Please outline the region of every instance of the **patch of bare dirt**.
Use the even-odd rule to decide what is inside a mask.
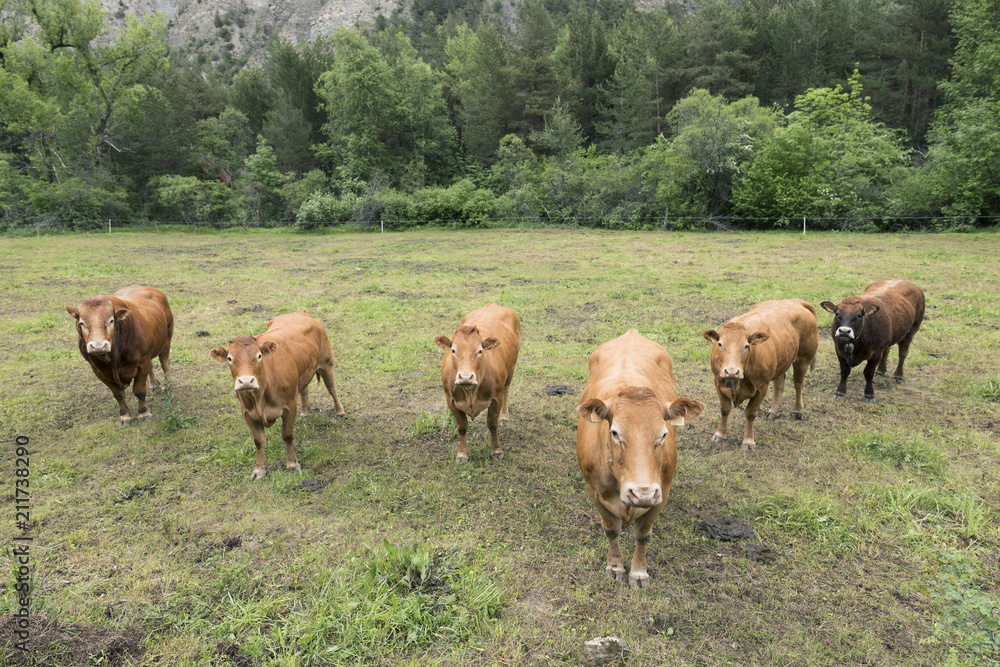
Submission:
[[[113,667],[137,662],[145,650],[139,629],[128,629],[124,632],[80,622],[76,623],[65,623],[43,614],[32,614],[28,629],[20,628],[20,619],[11,614],[0,616],[0,655],[5,656],[5,665],[44,665],[48,667],[56,667],[99,664]],[[18,644],[25,641],[28,651],[18,649]],[[27,639],[20,633],[28,632]]]

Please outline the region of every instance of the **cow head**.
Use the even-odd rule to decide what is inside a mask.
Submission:
[[[711,330],[703,331],[703,337],[712,344],[711,361],[711,367],[715,376],[727,382],[727,386],[731,386],[731,381],[739,380],[744,378],[744,365],[751,353],[753,346],[769,340],[769,334],[762,332],[749,333],[742,325],[726,324],[721,331]]]
[[[831,332],[836,341],[845,342],[850,342],[860,337],[866,318],[879,311],[879,306],[858,297],[846,297],[837,307],[831,301],[822,301],[821,307],[834,314]]]
[[[66,305],[66,311],[75,318],[80,346],[88,355],[107,357],[111,355],[116,337],[131,325],[131,311],[119,301],[120,307],[116,308],[109,297],[94,297],[83,302],[78,309]]]
[[[691,421],[706,408],[702,402],[688,398],[680,398],[665,407],[648,387],[625,387],[613,398],[607,401],[592,399],[581,403],[577,410],[579,417],[592,422],[606,421],[608,425],[606,445],[612,469],[619,483],[620,499],[623,505],[637,507],[654,507],[664,502],[661,480],[663,468],[668,465],[676,466],[676,448],[673,434],[668,427],[668,422],[681,418]]]
[[[270,341],[259,344],[255,337],[245,335],[236,337],[230,341],[228,349],[220,346],[211,350],[210,354],[212,358],[219,362],[228,363],[235,383],[234,388],[235,392],[250,392],[260,388],[260,378],[263,373],[263,358],[274,352],[278,347],[277,343]]]
[[[485,352],[496,348],[500,345],[500,341],[494,337],[483,339],[477,327],[460,326],[451,339],[445,336],[437,336],[433,341],[440,347],[450,353],[455,372],[454,382],[456,386],[474,387],[478,385],[482,376],[483,360]]]

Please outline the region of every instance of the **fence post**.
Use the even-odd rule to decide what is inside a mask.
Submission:
[[[384,220],[382,219],[380,219],[381,229],[381,233],[385,234],[384,233]]]
[[[112,220],[110,219],[108,220],[108,224],[109,234],[113,233],[111,231]]]
[[[806,217],[803,217],[803,236],[807,235],[806,234]]]

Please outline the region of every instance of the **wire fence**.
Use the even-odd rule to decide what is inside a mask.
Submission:
[[[302,222],[280,221],[156,220],[135,218],[75,220],[55,219],[51,216],[8,220],[1,230],[15,234],[35,234],[77,231],[86,232],[108,232],[142,229],[188,229],[195,232],[200,228],[213,230],[264,229],[284,228],[304,231],[337,228],[371,232],[390,232],[425,227],[464,228],[569,228],[614,230],[707,231],[751,231],[772,230],[799,231],[804,235],[811,231],[966,231],[1000,225],[1000,215],[982,216],[795,216],[773,217],[705,216],[633,217],[629,218],[568,216],[556,218],[540,216],[517,216],[497,217],[369,220],[363,221],[342,221],[338,220]]]

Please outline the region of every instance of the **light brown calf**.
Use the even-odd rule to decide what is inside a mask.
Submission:
[[[776,417],[780,408],[787,369],[793,366],[793,379],[796,395],[792,414],[797,420],[802,418],[804,407],[802,392],[805,375],[814,363],[818,346],[818,328],[815,310],[811,304],[799,299],[762,302],[746,313],[729,320],[719,331],[705,330],[702,336],[711,343],[711,366],[720,403],[721,418],[712,442],[723,442],[728,432],[728,418],[733,406],[749,399],[745,412],[746,424],[742,443],[744,450],[753,450],[755,446],[753,424],[760,406],[767,393],[768,385],[773,382],[774,390],[769,416]]]
[[[521,344],[520,322],[516,312],[493,303],[466,314],[452,338],[437,336],[433,342],[446,351],[442,364],[441,379],[447,403],[455,419],[459,434],[459,444],[456,461],[468,462],[467,433],[469,420],[475,418],[482,410],[489,408],[487,421],[490,434],[490,455],[492,460],[500,460],[503,455],[497,432],[499,422],[509,420],[508,395]]]
[[[602,524],[609,541],[607,572],[609,577],[620,581],[626,578],[619,538],[622,528],[635,523],[635,550],[628,579],[630,586],[647,587],[649,580],[646,562],[646,546],[651,536],[652,524],[665,506],[677,461],[675,441],[676,426],[697,417],[706,407],[700,401],[678,397],[673,382],[671,357],[660,345],[642,336],[635,329],[598,347],[588,358],[590,374],[577,409],[578,417],[577,448],[578,460],[589,494],[600,515]]]
[[[79,352],[89,363],[96,377],[110,388],[119,408],[119,425],[130,423],[131,414],[124,397],[125,391],[132,382],[132,390],[138,401],[138,420],[144,420],[152,416],[146,399],[147,379],[152,389],[158,386],[152,367],[152,359],[157,356],[165,376],[169,374],[169,355],[174,324],[172,314],[165,295],[160,291],[151,287],[133,285],[109,295],[96,296],[86,300],[77,308],[66,305],[66,309],[76,320]]]
[[[335,384],[331,346],[323,326],[303,310],[274,318],[268,322],[267,331],[257,336],[238,336],[230,341],[228,348],[216,347],[209,353],[216,361],[228,363],[235,383],[234,388],[242,414],[251,431],[256,448],[256,462],[250,480],[262,479],[266,473],[265,448],[265,430],[280,417],[282,421],[282,437],[286,450],[286,469],[301,470],[293,447],[293,428],[297,413],[297,396],[301,396],[302,414],[308,414],[308,386],[314,376],[322,380],[335,402],[336,415],[343,416],[345,412],[338,398]]]

